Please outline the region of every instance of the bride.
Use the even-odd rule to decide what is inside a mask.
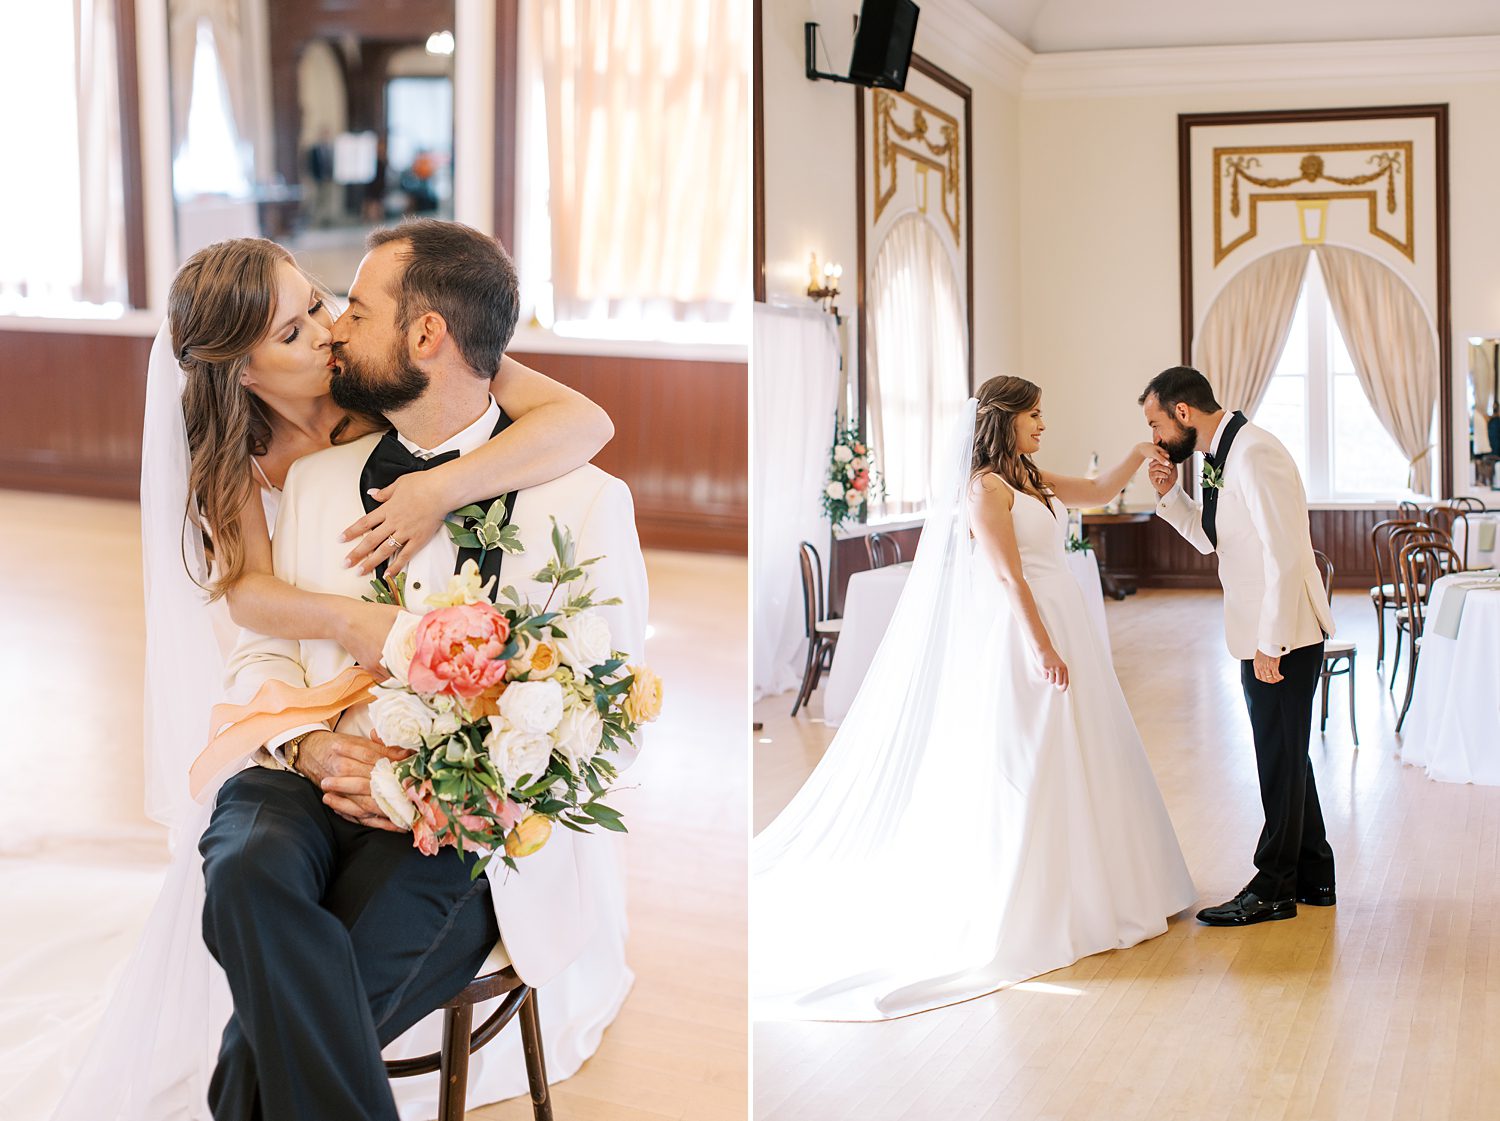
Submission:
[[[209,246],[189,259],[172,282],[167,320],[153,347],[148,375],[141,500],[147,607],[147,813],[169,827],[173,859],[161,897],[54,1121],[208,1121],[207,1084],[231,1005],[225,978],[201,941],[203,879],[197,841],[212,807],[194,803],[187,792],[188,766],[204,745],[227,654],[239,626],[282,638],[333,638],[367,667],[376,668],[395,608],[292,588],[272,574],[270,539],[282,483],[297,458],[386,426],[382,418],[347,415],[330,399],[332,298],[275,242],[241,238]],[[550,480],[587,462],[614,434],[603,410],[579,394],[505,357],[491,391],[513,424],[473,454],[402,478],[372,497],[380,503],[355,525],[325,527],[348,541],[350,562],[369,572],[384,561],[392,575],[434,535],[451,509]],[[593,1050],[632,981],[624,959],[624,903],[612,850],[591,871],[602,917],[595,943],[540,995],[550,1076],[567,1077]],[[503,1038],[475,1056],[470,1102],[475,1105],[526,1091],[519,1045]],[[436,1113],[436,1083],[430,1078],[395,1083],[403,1118],[426,1117]],[[436,1051],[436,1025],[419,1026],[386,1052],[405,1055]]]
[[[1111,662],[1066,562],[1064,505],[1095,506],[1114,498],[1144,461],[1164,454],[1148,442],[1097,481],[1041,472],[1032,461],[1044,431],[1038,386],[1016,377],[995,377],[968,402],[942,462],[913,568],[887,633],[848,715],[809,781],[752,846],[752,986],[758,1018],[876,1020],[903,1016],[978,996],[1109,949],[1128,947],[1165,932],[1167,918],[1193,903],[1195,891]]]

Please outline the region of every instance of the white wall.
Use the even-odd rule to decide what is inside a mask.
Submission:
[[[1105,75],[1101,56],[1079,61],[1071,77],[1080,89],[1069,93],[1055,57],[1031,72],[1022,108],[1021,159],[1022,366],[1045,390],[1051,433],[1043,463],[1059,471],[1079,471],[1093,449],[1110,463],[1146,434],[1135,400],[1148,378],[1180,360],[1176,116],[1183,112],[1437,103],[1450,104],[1450,210],[1455,476],[1461,492],[1469,479],[1465,410],[1466,335],[1500,333],[1500,148],[1493,136],[1500,113],[1500,70],[1457,67],[1454,79],[1414,75],[1394,82],[1352,72],[1345,80],[1328,76],[1329,62],[1311,55],[1294,66],[1276,47],[1240,51],[1230,67],[1221,51],[1151,51],[1147,76],[1135,52],[1117,52],[1119,68]],[[1370,67],[1348,61],[1360,54],[1348,44],[1330,51],[1348,70],[1378,69],[1379,44],[1369,46]],[[1254,81],[1256,51],[1281,70],[1274,84]],[[1452,49],[1432,50],[1435,71],[1449,69]],[[1216,60],[1246,77],[1228,83]],[[1142,476],[1130,493],[1131,500],[1148,496]],[[1495,51],[1493,41],[1474,40],[1473,51]],[[1120,86],[1148,84],[1141,92]]]
[[[855,87],[805,78],[804,22],[819,22],[829,54],[820,56],[820,70],[845,73],[859,0],[765,0],[763,31],[766,193],[766,278],[769,303],[805,303],[810,252],[842,264],[845,271],[838,307],[848,317],[855,315],[857,249]],[[927,0],[922,4],[915,51],[972,88],[975,281],[975,373],[979,381],[999,372],[1015,372],[1021,357],[1019,238],[1020,58],[1026,53],[963,0]],[[847,324],[846,363],[855,367],[855,323]]]

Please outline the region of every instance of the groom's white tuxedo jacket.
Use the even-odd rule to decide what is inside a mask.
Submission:
[[[635,661],[643,660],[648,589],[630,492],[624,483],[590,464],[547,483],[518,492],[511,518],[526,552],[504,557],[499,586],[514,586],[525,600],[544,601],[547,590],[531,578],[552,558],[551,519],[574,532],[579,558],[604,557],[587,571],[599,598],[621,597],[622,605],[600,608],[610,624],[614,646]],[[369,579],[343,563],[350,545],[340,540],[342,530],[365,514],[359,494],[361,470],[380,436],[376,434],[302,458],[288,474],[273,537],[275,574],[298,588],[359,598],[370,591]],[[488,867],[495,912],[505,948],[519,975],[532,986],[542,985],[568,965],[583,947],[594,926],[593,900],[580,887],[577,847],[591,840],[559,827],[540,851],[521,860],[515,873],[495,859]],[[352,657],[332,640],[287,641],[243,631],[227,666],[229,701],[245,704],[268,679],[306,687],[326,682],[354,664]],[[419,612],[425,595],[444,590],[457,558],[456,548],[442,531],[408,565],[409,579],[415,579],[425,559],[427,571],[444,573],[437,587],[407,590],[408,603]],[[367,736],[371,725],[365,705],[346,711],[337,731]],[[446,850],[431,859],[458,859]]]
[[[1238,430],[1228,452],[1215,517],[1217,551],[1202,527],[1202,504],[1188,497],[1179,484],[1161,498],[1156,512],[1203,554],[1218,551],[1218,574],[1224,591],[1226,643],[1233,658],[1251,660],[1258,650],[1274,657],[1318,642],[1334,632],[1333,617],[1313,553],[1305,491],[1292,456],[1273,434],[1248,422]],[[1220,438],[1229,419],[1227,413],[1220,426]]]

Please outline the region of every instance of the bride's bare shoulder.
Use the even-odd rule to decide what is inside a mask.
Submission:
[[[1008,510],[1013,506],[1014,496],[1011,488],[994,472],[983,472],[974,476],[970,481],[969,498],[971,502],[983,506]]]

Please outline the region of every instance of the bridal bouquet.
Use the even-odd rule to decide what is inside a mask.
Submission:
[[[381,760],[370,777],[373,799],[394,823],[411,831],[418,850],[431,856],[444,846],[483,853],[473,872],[476,877],[495,854],[508,866],[545,846],[555,824],[582,833],[596,828],[625,832],[621,814],[602,801],[619,774],[612,757],[660,713],[662,681],[645,666],[630,666],[612,646],[608,623],[596,609],[619,600],[596,601],[584,577],[593,560],[576,561],[573,537],[553,524],[554,557],[534,579],[551,587],[546,604],[524,603],[512,586],[501,590],[498,603],[490,602],[477,565],[470,559],[442,594],[429,597],[427,614],[402,613],[386,640],[384,659],[393,679],[375,688],[370,710],[376,735],[386,744],[412,750],[400,761]]]
[[[828,479],[821,497],[823,507],[835,530],[846,520],[856,517],[871,497],[879,493],[879,485],[874,475],[868,448],[861,440],[857,426],[849,425],[836,427],[834,441],[830,454],[830,465]]]

